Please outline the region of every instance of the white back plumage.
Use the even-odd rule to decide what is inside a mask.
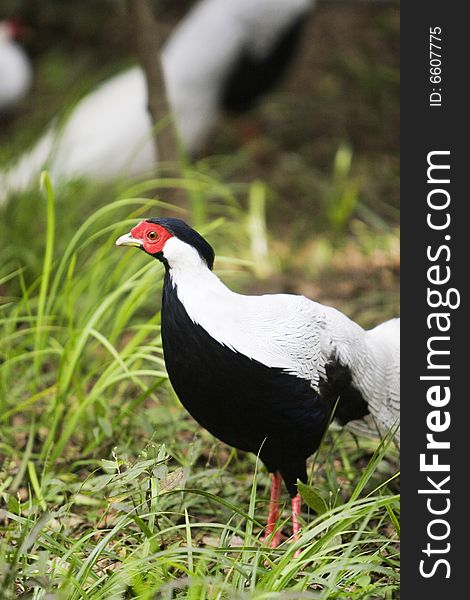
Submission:
[[[170,105],[173,110],[182,145],[190,153],[195,151],[204,140],[219,114],[219,100],[221,87],[232,66],[243,51],[251,52],[256,56],[262,56],[286,26],[311,8],[316,0],[201,0],[182,20],[165,44],[162,53],[162,63]],[[0,193],[22,190],[31,184],[43,167],[47,166],[54,181],[83,177],[102,181],[111,180],[118,176],[133,176],[148,173],[157,161],[152,141],[152,126],[147,110],[147,94],[145,78],[140,67],[134,67],[109,79],[79,102],[62,128],[51,127],[44,137],[9,170],[0,174]]]
[[[348,427],[354,432],[373,435],[378,433],[383,437],[390,430],[395,431],[394,438],[396,442],[400,443],[400,430],[398,426],[400,418],[400,318],[395,318],[385,322],[366,332],[366,337],[373,368],[366,367],[361,369],[361,381],[367,381],[368,389],[372,391],[367,398],[370,412],[373,419],[367,418],[360,422],[352,422]]]
[[[195,249],[176,238],[170,238],[164,247],[164,254],[171,267],[170,274],[179,298],[193,322],[197,323],[220,343],[265,365],[284,369],[288,372],[309,381],[314,389],[318,391],[321,378],[325,378],[325,367],[328,360],[335,359],[350,369],[353,383],[368,404],[370,415],[368,420],[354,421],[357,432],[384,435],[396,424],[399,417],[399,318],[388,321],[369,331],[365,330],[334,308],[322,305],[302,296],[283,294],[252,296],[238,294],[227,288],[213,272],[209,270]],[[399,431],[394,439],[399,440]]]

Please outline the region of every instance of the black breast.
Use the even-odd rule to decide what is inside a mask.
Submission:
[[[222,441],[241,450],[258,453],[270,471],[280,471],[291,494],[296,495],[296,479],[306,480],[305,461],[318,447],[337,396],[335,392],[327,389],[320,395],[313,390],[308,381],[286,373],[280,369],[269,367],[233,351],[217,342],[200,326],[191,321],[177,295],[167,274],[165,278],[162,311],[162,336],[165,361],[170,380],[181,402],[193,417],[205,428]]]

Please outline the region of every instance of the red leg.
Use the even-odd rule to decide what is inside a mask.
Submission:
[[[299,516],[301,513],[301,498],[298,493],[291,501],[292,505],[292,515],[293,531],[294,539],[298,539],[298,535],[300,531]]]
[[[301,498],[298,493],[291,501],[292,507],[292,521],[293,537],[293,541],[299,540],[300,527],[299,520],[299,516],[301,513]],[[300,553],[300,549],[296,551],[294,556],[298,556]]]
[[[271,489],[271,493],[268,519],[263,540],[264,542],[273,533],[280,514],[280,500],[282,485],[282,479],[280,474],[277,472],[272,475]],[[281,532],[278,530],[273,535],[270,542],[270,547],[274,548],[278,546],[280,539]]]

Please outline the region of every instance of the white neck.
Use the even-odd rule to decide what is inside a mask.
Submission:
[[[173,236],[166,242],[163,252],[164,257],[167,261],[169,266],[169,273],[173,286],[176,287],[178,297],[193,321],[203,325],[208,316],[212,322],[216,317],[213,312],[214,306],[227,301],[230,296],[234,297],[238,295],[228,289],[216,275],[208,267],[205,261],[199,254],[195,248]]]

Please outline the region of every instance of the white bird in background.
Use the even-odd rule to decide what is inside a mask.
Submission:
[[[30,62],[26,54],[20,45],[15,40],[18,30],[18,26],[12,21],[0,21],[0,114],[5,113],[13,109],[18,102],[26,95],[30,88],[32,83],[32,70]]]
[[[302,27],[316,0],[200,0],[178,25],[165,44],[161,55],[169,102],[174,113],[181,144],[187,152],[194,154],[223,110],[240,111],[250,107],[259,96],[275,84],[285,70],[294,52]],[[147,109],[147,94],[145,77],[141,67],[134,67],[112,77],[79,101],[63,126],[52,125],[31,150],[22,155],[14,165],[0,174],[0,195],[23,190],[35,183],[42,168],[48,169],[54,182],[78,178],[104,181],[141,175],[151,170],[157,159],[152,139],[152,125]]]

